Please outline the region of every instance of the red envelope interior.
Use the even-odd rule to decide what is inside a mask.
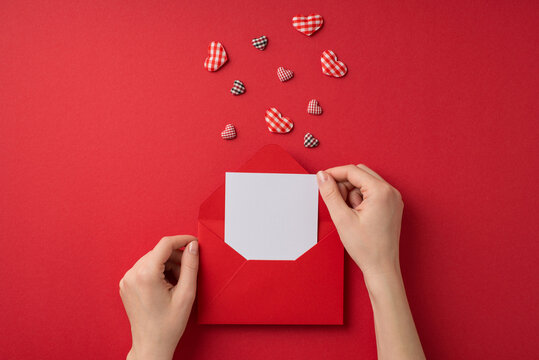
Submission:
[[[199,281],[199,323],[262,324],[342,324],[343,294],[343,249],[323,200],[319,199],[318,243],[294,261],[247,260],[224,242],[224,214],[225,186],[221,185],[201,206],[199,220],[199,237],[201,252],[201,265]],[[267,145],[258,152],[237,171],[244,172],[291,173],[308,173],[287,152],[277,145]]]

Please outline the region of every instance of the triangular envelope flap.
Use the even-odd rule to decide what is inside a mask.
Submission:
[[[269,173],[308,173],[294,158],[281,147],[279,145],[271,144],[263,147],[250,159],[248,160],[240,167],[239,172],[252,172],[256,173],[260,172]]]
[[[326,220],[318,222],[319,230],[318,229],[319,234],[317,243],[307,251],[295,260],[295,262],[303,262],[305,258],[316,257],[319,252],[324,250],[320,248],[326,248],[325,242],[329,240],[335,234],[338,241],[335,247],[341,251],[343,250],[342,244],[333,224],[330,220]],[[322,233],[326,235],[321,236]]]
[[[288,324],[342,324],[343,286],[343,263],[344,259],[342,245],[335,231],[322,242],[302,256],[301,261],[246,261],[227,285],[211,303],[210,316],[213,323]],[[238,311],[238,299],[241,299],[241,311]]]
[[[319,195],[318,205],[319,209],[318,214],[318,242],[322,241],[327,235],[336,230],[334,225],[332,221],[326,206],[321,197]]]
[[[200,246],[200,251],[204,259],[200,263],[199,290],[203,296],[199,296],[199,303],[203,306],[210,303],[212,300],[227,283],[234,278],[234,274],[241,266],[247,260],[229,246],[217,235],[207,227],[203,223],[199,222],[198,230]]]
[[[202,204],[199,211],[199,222],[203,223],[220,237],[224,237],[224,223],[225,185],[223,184],[212,193]]]
[[[308,173],[305,169],[283,149],[277,145],[266,145],[259,150],[255,155],[244,163],[237,171],[242,172],[267,173]],[[210,225],[211,220],[224,220],[225,184],[223,184],[210,195],[202,204],[200,208],[199,219],[203,222],[208,224],[210,228],[218,235],[223,235],[223,228],[217,229]]]
[[[272,143],[263,147],[251,158],[238,169],[238,172],[269,173],[308,173],[296,160],[281,147]],[[224,240],[224,223],[225,185],[223,184],[203,202],[200,208],[199,221],[205,225]],[[329,213],[322,199],[319,197],[319,217],[318,240],[322,240],[329,232],[333,231],[333,225],[326,224],[325,220],[330,220]]]

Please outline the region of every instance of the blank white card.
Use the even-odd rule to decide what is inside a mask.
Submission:
[[[317,243],[318,203],[318,188],[315,175],[305,174],[242,173],[227,172],[225,187],[225,242],[248,260],[295,260]]]

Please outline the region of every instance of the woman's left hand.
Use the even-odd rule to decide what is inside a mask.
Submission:
[[[132,339],[132,347],[127,357],[129,359],[172,359],[176,346],[185,329],[191,310],[196,293],[196,285],[199,259],[198,242],[195,237],[188,235],[177,235],[163,238],[150,252],[145,255],[124,275],[119,284],[121,297],[131,325]]]

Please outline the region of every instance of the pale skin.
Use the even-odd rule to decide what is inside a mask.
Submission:
[[[346,165],[318,172],[317,176],[320,193],[329,211],[346,251],[362,271],[373,309],[378,359],[425,359],[406,296],[399,263],[399,242],[403,205],[400,193],[375,172],[364,165]],[[120,294],[131,325],[132,346],[127,359],[172,359],[176,347],[185,329],[196,293],[196,283],[198,268],[198,243],[195,237],[187,235],[164,237],[148,254],[140,259],[124,276],[120,282]]]

